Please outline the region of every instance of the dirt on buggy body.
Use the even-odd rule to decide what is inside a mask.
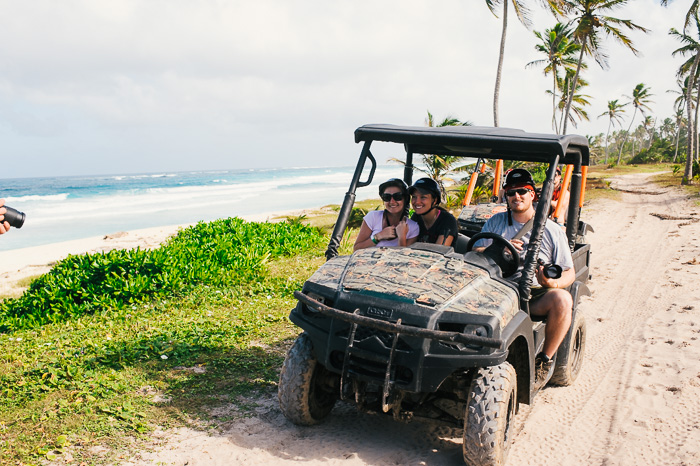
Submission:
[[[588,164],[587,139],[580,136],[539,135],[499,128],[421,128],[369,125],[357,129],[355,141],[365,143],[327,251],[328,262],[319,268],[295,296],[299,301],[289,318],[304,330],[290,350],[282,368],[278,396],[283,414],[299,426],[321,423],[339,399],[351,402],[365,412],[388,414],[401,421],[420,419],[463,428],[463,453],[467,465],[504,465],[510,442],[510,426],[520,403],[530,403],[536,394],[534,359],[544,342],[545,323],[529,315],[530,286],[537,266],[538,252],[548,214],[556,165],[563,162],[573,165],[571,197],[566,230],[576,270],[576,281],[568,289],[574,299],[573,323],[554,358],[555,366],[550,382],[565,385],[573,383],[580,370],[585,343],[586,323],[576,306],[580,296],[588,293],[590,245],[585,243],[585,233],[591,229],[579,219],[581,167]],[[488,153],[506,159],[549,164],[522,269],[521,279],[513,281],[506,279],[515,270],[513,264],[503,263],[503,254],[472,252],[473,241],[457,241],[454,248],[417,242],[410,247],[372,248],[360,250],[350,256],[338,257],[336,251],[345,230],[357,187],[370,185],[377,164],[369,149],[373,141],[401,143],[406,150],[404,181],[411,184],[413,153],[439,154],[473,157]],[[504,208],[500,205],[468,208],[460,219],[461,233],[468,236],[477,235],[487,218]],[[367,160],[372,164],[366,181],[360,180]]]
[[[496,214],[507,210],[505,204],[491,203],[484,204],[478,204],[466,206],[464,207],[457,218],[460,229],[462,233],[468,236],[478,233],[489,218]]]
[[[464,261],[463,255],[447,256],[419,249],[401,248],[372,248],[361,250],[352,256],[338,257],[321,266],[307,282],[309,289],[314,284],[340,290],[380,297],[402,298],[432,308],[436,313],[447,309],[451,312],[497,317],[500,328],[504,328],[518,311],[518,296],[511,283],[494,280],[486,270]],[[378,269],[382,270],[381,277],[376,274]],[[442,306],[449,300],[448,306]]]

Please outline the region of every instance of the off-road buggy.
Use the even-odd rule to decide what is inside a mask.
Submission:
[[[575,259],[576,281],[569,289],[575,304],[571,328],[555,357],[555,368],[550,383],[569,386],[580,372],[585,343],[586,325],[577,307],[580,295],[588,294],[590,244],[578,243],[588,228],[579,219],[582,170],[590,162],[586,137],[533,134],[511,129],[468,127],[406,127],[387,125],[365,125],[355,130],[355,141],[365,143],[326,252],[327,260],[294,296],[299,300],[289,318],[304,330],[288,352],[281,372],[278,397],[283,414],[297,425],[313,425],[326,418],[338,399],[354,402],[360,410],[391,415],[399,421],[428,420],[463,429],[463,451],[465,462],[472,465],[503,465],[509,446],[510,427],[521,403],[530,403],[536,395],[534,361],[544,342],[544,323],[529,315],[530,280],[537,268],[537,256],[551,199],[555,166],[559,163],[572,164],[571,193],[566,234]],[[403,180],[412,184],[414,154],[434,154],[474,158],[485,157],[549,164],[524,261],[523,278],[516,282],[506,279],[514,270],[514,256],[503,253],[510,243],[496,235],[493,246],[482,253],[470,250],[479,236],[470,231],[471,240],[461,235],[454,247],[417,243],[410,247],[372,248],[360,250],[348,257],[336,254],[355,200],[356,189],[371,184],[377,163],[369,148],[378,141],[402,144],[406,152]],[[371,163],[366,181],[361,180],[367,161]]]

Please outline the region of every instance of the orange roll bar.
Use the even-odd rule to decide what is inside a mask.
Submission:
[[[581,208],[583,207],[585,195],[586,185],[587,178],[588,166],[583,166],[582,169],[582,179],[580,195],[579,206]]]
[[[573,165],[567,165],[562,183],[562,193],[565,191],[568,190],[573,170]],[[558,200],[553,217],[556,222],[561,216],[564,206],[562,202],[564,197],[561,193]]]
[[[499,159],[496,164],[494,176],[493,196],[498,197],[500,192],[501,184],[501,180],[503,173],[503,160]]]

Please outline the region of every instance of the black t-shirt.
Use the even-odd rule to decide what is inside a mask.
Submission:
[[[417,222],[420,229],[418,237],[418,242],[435,243],[439,236],[443,235],[445,239],[449,236],[453,236],[453,244],[458,232],[458,223],[454,216],[444,209],[440,207],[437,207],[439,214],[435,222],[430,229],[426,229],[422,216],[414,213],[411,219]]]

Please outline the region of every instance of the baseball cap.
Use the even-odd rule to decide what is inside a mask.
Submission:
[[[536,188],[534,181],[530,173],[525,169],[516,168],[510,171],[506,177],[504,185],[504,189],[515,187],[526,186],[530,186],[534,191]]]

